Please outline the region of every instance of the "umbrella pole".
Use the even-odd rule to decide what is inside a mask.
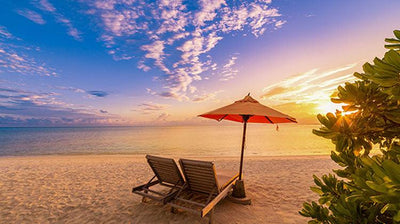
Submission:
[[[241,154],[240,165],[239,176],[239,180],[242,180],[242,175],[243,163],[244,151],[245,143],[246,133],[247,125],[247,121],[249,118],[249,116],[248,115],[244,115],[242,116],[244,121],[243,132],[242,141]]]
[[[242,174],[243,162],[244,152],[245,140],[246,134],[247,122],[250,117],[250,115],[242,115],[244,123],[243,131],[242,144],[241,156],[240,163],[239,178],[235,183],[233,190],[231,199],[236,203],[244,204],[248,205],[251,204],[251,199],[246,197],[244,182],[242,179]]]

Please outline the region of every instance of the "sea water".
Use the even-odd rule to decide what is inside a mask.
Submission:
[[[62,154],[150,154],[168,156],[240,156],[243,128],[239,124],[230,126],[223,125],[205,126],[148,127],[61,127],[31,128],[0,128],[0,156],[37,155]],[[319,125],[280,124],[278,131],[274,125],[260,124],[248,124],[247,131],[245,156],[277,156],[300,155],[329,155],[334,146],[330,141],[312,134],[312,129],[318,129]]]

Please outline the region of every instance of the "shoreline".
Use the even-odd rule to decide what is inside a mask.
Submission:
[[[4,159],[33,158],[59,158],[66,157],[64,158],[93,157],[93,158],[100,157],[127,157],[137,159],[143,158],[144,159],[147,154],[121,154],[115,153],[117,154],[50,154],[28,155],[8,155],[0,156],[0,160]],[[273,155],[269,156],[263,155],[245,155],[244,159],[266,159],[264,160],[273,159],[296,159],[307,158],[311,159],[313,158],[317,159],[326,158],[330,158],[329,154],[324,155]],[[157,154],[150,154],[148,155],[152,155],[177,159],[182,158],[189,158],[196,159],[194,158],[203,159],[216,159],[214,158],[223,159],[236,159],[234,158],[240,159],[240,155],[234,156],[208,156],[204,155],[196,156],[191,155],[178,157],[173,156],[169,155]]]

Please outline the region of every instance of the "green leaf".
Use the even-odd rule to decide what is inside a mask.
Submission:
[[[400,44],[387,44],[389,45],[384,45],[385,48],[390,49],[400,49]]]
[[[331,125],[328,119],[324,116],[320,114],[319,115],[318,113],[317,118],[321,124],[322,124],[327,127],[330,127]]]
[[[392,111],[389,111],[384,113],[384,116],[388,119],[399,124],[400,124],[400,111],[396,110]]]
[[[394,44],[399,43],[400,43],[400,40],[392,38],[385,38],[385,42],[390,43],[396,43]]]
[[[360,79],[363,80],[367,80],[366,76],[365,75],[365,74],[360,73],[356,72],[352,75],[355,76],[355,77]]]
[[[383,161],[382,165],[387,175],[394,181],[400,185],[400,165],[390,160],[387,160]]]
[[[388,188],[383,184],[380,185],[376,184],[372,181],[366,181],[365,183],[372,189],[378,192],[385,193],[389,192],[388,191]]]
[[[342,136],[339,136],[339,137],[336,144],[336,151],[341,152],[345,150],[347,148],[348,144],[348,139]]]
[[[394,66],[398,69],[400,69],[400,57],[399,53],[393,50],[390,50],[386,53],[385,54],[384,59],[385,61],[393,66]]]
[[[385,72],[386,69],[387,71],[388,72],[393,72],[394,77],[395,76],[398,75],[399,71],[397,68],[390,64],[378,58],[375,58],[374,61],[376,67],[374,68],[376,69],[381,68],[381,71],[384,72]]]
[[[318,187],[310,187],[311,190],[316,193],[321,195],[322,194],[323,194],[322,190]]]
[[[394,30],[393,32],[395,36],[399,39],[400,39],[400,30]]]
[[[331,197],[322,196],[324,197],[319,197],[321,198],[317,201],[322,205],[325,204],[331,200]]]
[[[313,134],[326,138],[331,139],[334,137],[336,137],[337,133],[336,132],[328,131],[316,130],[314,129],[312,130]]]
[[[323,184],[321,180],[315,175],[313,175],[313,177],[314,181],[317,186],[323,186]]]
[[[363,69],[365,73],[370,73],[374,74],[375,72],[373,67],[370,63],[366,63],[363,65]]]
[[[400,209],[395,216],[393,218],[394,221],[399,222],[400,222]]]

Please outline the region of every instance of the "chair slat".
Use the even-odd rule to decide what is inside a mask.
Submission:
[[[195,186],[210,187],[215,187],[213,186],[217,187],[215,183],[214,182],[210,182],[210,181],[205,182],[201,180],[189,179],[188,181],[190,182],[190,186]]]
[[[159,157],[147,155],[146,157],[150,166],[157,177],[160,181],[162,183],[164,182],[169,183],[174,185],[177,184],[181,186],[184,184],[184,180],[182,176],[178,167],[173,159]]]
[[[179,193],[175,196],[175,200],[168,203],[173,207],[178,208],[198,214],[202,217],[208,214],[212,214],[213,209],[217,203],[225,197],[226,197],[230,189],[232,188],[233,182],[237,177],[228,178],[230,182],[226,184],[222,183],[226,186],[221,192],[218,182],[215,167],[212,162],[199,161],[183,159],[180,159],[179,162],[184,176],[186,180],[186,184],[188,185],[187,189],[194,193],[203,195],[208,197],[207,203],[205,204],[194,201],[200,198],[190,198],[188,200],[184,193]],[[180,202],[190,203],[190,204],[199,206],[201,210],[195,210],[185,205],[188,205]],[[211,217],[209,221],[212,221]]]
[[[159,201],[165,204],[173,199],[186,185],[182,175],[176,163],[173,159],[159,157],[148,155],[146,157],[148,163],[155,175],[150,181],[146,184],[141,185],[132,189],[133,193]],[[157,184],[166,187],[170,188],[169,193],[165,194],[159,191],[153,190],[149,188]],[[158,180],[152,181],[156,176]]]
[[[185,169],[185,173],[188,175],[193,175],[197,176],[201,178],[209,179],[214,177],[214,174],[212,173],[198,173],[194,171],[190,170],[190,171]]]
[[[212,172],[211,168],[213,167],[199,167],[187,165],[185,168],[185,170],[191,170],[199,172],[206,172],[204,173]]]
[[[178,162],[180,162],[184,175],[188,183],[189,188],[193,190],[205,193],[210,194],[213,189],[217,187],[216,175],[215,172],[214,165],[212,162],[200,161],[182,159]]]

